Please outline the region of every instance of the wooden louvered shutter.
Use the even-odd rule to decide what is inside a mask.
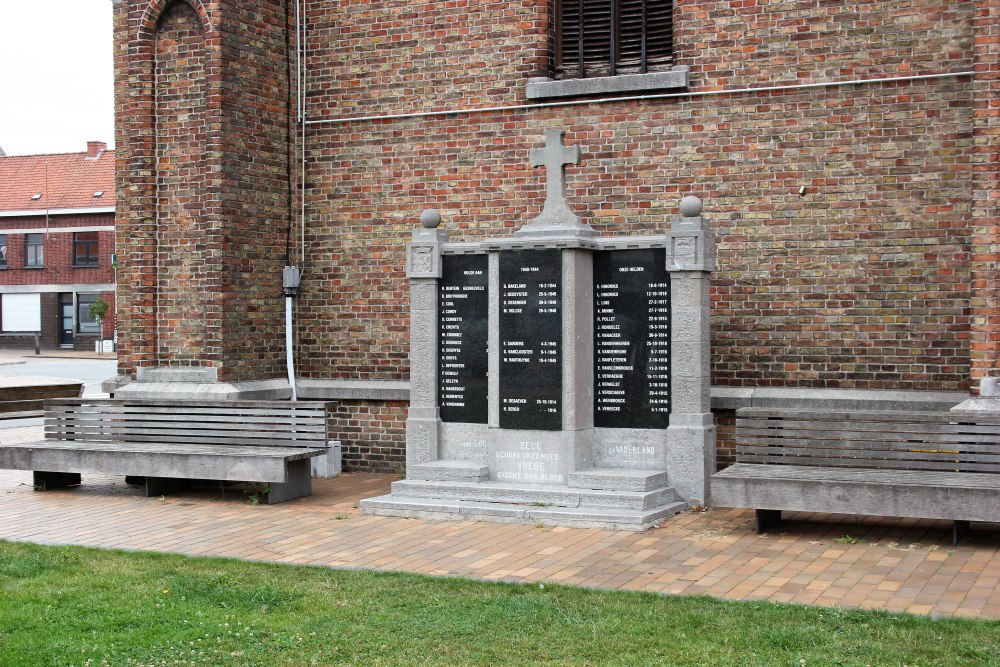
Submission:
[[[629,73],[643,73],[658,66],[670,65],[672,58],[672,0],[555,0],[555,78],[579,78]]]
[[[557,34],[558,48],[557,53],[562,53],[556,68],[559,78],[580,78],[607,75],[611,58],[613,33],[612,28],[612,6],[610,0],[561,0],[561,13],[557,15],[558,30]]]
[[[619,53],[616,59],[619,73],[645,73],[649,68],[664,64],[669,65],[672,61],[672,0],[618,0],[620,7],[620,23]]]

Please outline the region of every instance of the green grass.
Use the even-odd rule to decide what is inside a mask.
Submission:
[[[786,665],[792,667],[838,665],[1000,665],[1000,624],[994,622],[932,619],[913,616],[634,593],[605,592],[550,585],[513,585],[395,574],[313,568],[0,542],[0,665],[275,665],[518,665],[711,665]]]

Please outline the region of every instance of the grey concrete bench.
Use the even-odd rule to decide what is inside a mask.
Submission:
[[[80,484],[82,474],[123,474],[130,483],[144,483],[147,495],[159,495],[182,488],[188,480],[207,480],[255,482],[268,486],[267,501],[272,504],[311,494],[311,459],[317,458],[339,471],[339,443],[328,441],[324,403],[247,401],[219,402],[208,406],[203,402],[172,400],[114,400],[58,399],[45,402],[45,439],[17,444],[0,444],[0,468],[33,470],[36,489],[55,488]]]
[[[869,412],[827,412],[746,408],[737,411],[737,463],[710,478],[713,505],[756,509],[758,533],[780,521],[782,510],[953,520],[953,543],[958,544],[973,522],[1000,522],[1000,415],[987,413]]]

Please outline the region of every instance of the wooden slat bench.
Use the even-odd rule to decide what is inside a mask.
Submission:
[[[13,376],[9,377],[0,377],[0,419],[17,419],[42,417],[44,413],[44,400],[52,398],[77,398],[83,393],[83,383],[77,380],[49,377],[36,377]]]
[[[0,468],[33,470],[36,488],[53,488],[81,484],[81,474],[125,474],[130,482],[144,482],[147,495],[158,495],[181,488],[187,479],[266,483],[268,503],[272,504],[311,494],[311,458],[326,456],[339,444],[328,441],[324,403],[276,401],[221,401],[207,406],[204,402],[173,400],[114,400],[59,399],[46,401],[44,440],[0,446]]]
[[[782,510],[953,520],[953,540],[956,545],[968,530],[970,522],[1000,522],[1000,415],[990,413],[868,412],[830,412],[745,408],[737,411],[737,463],[712,476],[711,495],[713,505],[756,509],[758,533],[780,521]]]

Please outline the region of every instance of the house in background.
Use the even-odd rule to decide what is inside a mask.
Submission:
[[[115,270],[112,263],[115,243],[115,157],[104,142],[88,142],[86,152],[48,155],[0,156],[0,348],[32,347],[35,334],[40,334],[42,347],[94,350],[101,326],[89,314],[89,305],[101,297],[111,305],[102,327],[104,339],[114,338]]]

